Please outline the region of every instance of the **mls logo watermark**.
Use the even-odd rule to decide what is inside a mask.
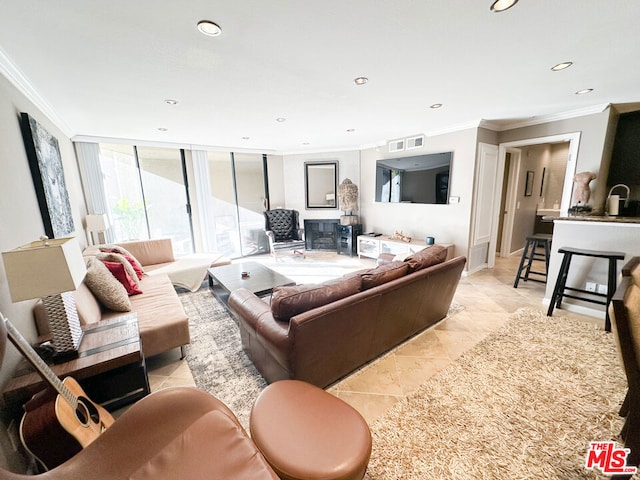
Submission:
[[[590,442],[590,447],[587,453],[585,467],[591,471],[595,468],[599,468],[603,474],[635,474],[637,471],[637,467],[631,466],[626,466],[627,455],[631,452],[629,448],[616,448],[615,442]]]

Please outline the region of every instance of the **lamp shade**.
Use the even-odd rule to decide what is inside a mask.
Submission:
[[[2,255],[11,296],[13,302],[49,296],[75,290],[85,277],[86,273],[86,265],[76,238],[47,239],[29,243],[7,252],[3,252]]]
[[[85,217],[86,225],[86,229],[90,232],[104,232],[106,229],[108,224],[107,215],[105,214],[90,214]]]

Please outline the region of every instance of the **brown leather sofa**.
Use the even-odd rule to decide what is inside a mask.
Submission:
[[[422,252],[437,252],[439,263],[425,268],[416,265],[416,254],[403,261],[386,264],[373,269],[349,275],[328,285],[313,286],[279,287],[274,290],[270,305],[245,289],[234,290],[230,295],[228,306],[239,320],[243,347],[259,371],[268,382],[286,379],[303,380],[323,388],[331,384],[422,330],[434,324],[446,316],[461,275],[466,259],[461,256],[444,262],[447,251],[432,247]],[[283,291],[287,292],[286,298],[280,298]]]

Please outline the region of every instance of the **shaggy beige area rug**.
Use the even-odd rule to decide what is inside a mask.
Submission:
[[[366,478],[370,480],[393,479],[560,479],[607,478],[585,468],[585,456],[591,441],[616,440],[623,423],[617,413],[626,392],[626,379],[619,361],[614,336],[593,325],[564,317],[549,317],[535,309],[519,309],[503,328],[491,335],[390,410],[372,426],[373,450]]]

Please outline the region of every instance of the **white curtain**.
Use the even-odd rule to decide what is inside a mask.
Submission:
[[[194,191],[196,199],[198,219],[201,231],[202,241],[204,251],[213,252],[217,251],[217,246],[215,236],[215,232],[214,215],[212,209],[212,197],[211,188],[209,180],[209,168],[207,156],[207,152],[202,150],[191,150],[192,157],[195,185]]]
[[[98,143],[80,142],[74,142],[81,178],[86,205],[89,214],[110,214],[107,202],[100,162],[100,148]],[[106,243],[113,242],[113,234],[110,227],[104,233]],[[109,222],[111,225],[111,219],[109,216]]]

